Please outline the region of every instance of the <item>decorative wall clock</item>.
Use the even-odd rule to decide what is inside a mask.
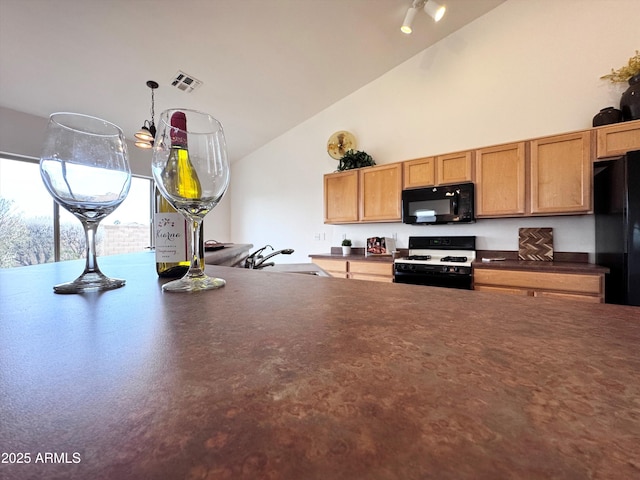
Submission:
[[[356,140],[353,134],[347,131],[338,131],[331,135],[327,144],[327,150],[330,156],[336,160],[340,160],[348,150],[355,150],[357,147]]]

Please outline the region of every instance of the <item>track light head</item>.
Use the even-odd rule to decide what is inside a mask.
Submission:
[[[400,30],[407,35],[412,33],[412,25],[413,21],[418,9],[414,7],[410,7],[408,10]]]
[[[444,15],[446,11],[446,7],[439,4],[434,0],[427,0],[424,6],[424,11],[433,18],[435,22],[440,21]]]

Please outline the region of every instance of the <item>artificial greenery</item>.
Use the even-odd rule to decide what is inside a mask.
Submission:
[[[640,73],[640,51],[636,50],[636,55],[630,58],[626,66],[624,66],[617,70],[612,69],[610,74],[599,77],[602,79],[607,79],[613,82],[626,82],[632,77]]]
[[[375,165],[375,162],[372,157],[365,152],[361,151],[348,150],[342,158],[340,159],[337,171],[343,171],[351,169]]]
[[[352,246],[352,241],[349,239],[344,239],[342,242],[342,246],[344,246],[348,247]]]

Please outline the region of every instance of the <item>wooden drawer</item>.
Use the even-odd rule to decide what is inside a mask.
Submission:
[[[499,287],[480,285],[476,285],[478,286],[474,286],[474,290],[481,291],[499,293],[514,295],[519,296],[532,296],[532,292],[526,289],[517,288]]]
[[[349,278],[356,280],[365,280],[381,282],[392,283],[394,278],[391,276],[372,275],[357,273],[350,273]]]
[[[636,121],[627,122],[601,127],[597,129],[597,159],[620,156],[625,154],[629,151],[640,150],[640,120]]]
[[[572,300],[591,303],[602,303],[602,298],[599,296],[585,295],[577,294],[573,294],[554,292],[541,291],[537,291],[533,293],[535,297],[557,298],[568,300]]]
[[[329,273],[333,276],[338,276],[346,278],[347,272],[347,260],[340,260],[324,259],[314,258],[313,263],[324,270]]]
[[[600,295],[602,291],[602,281],[600,275],[536,272],[505,270],[475,269],[474,274],[474,283],[481,285],[486,285],[512,287],[526,288],[534,290],[552,290],[564,292],[572,292],[596,295]]]
[[[379,275],[393,278],[393,263],[388,263],[373,261],[349,261],[349,272],[352,274]]]

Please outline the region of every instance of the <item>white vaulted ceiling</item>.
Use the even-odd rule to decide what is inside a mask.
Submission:
[[[73,111],[99,116],[120,125],[129,139],[150,116],[150,92],[145,82],[151,79],[161,84],[156,93],[156,123],[161,109],[172,107],[188,107],[210,112],[224,123],[231,160],[241,158],[368,83],[498,5],[505,0],[439,0],[449,8],[443,20],[436,24],[422,11],[416,16],[413,35],[405,36],[399,29],[412,0],[0,0],[0,106],[44,117],[55,111]],[[190,95],[170,86],[170,81],[180,69],[204,83]]]

